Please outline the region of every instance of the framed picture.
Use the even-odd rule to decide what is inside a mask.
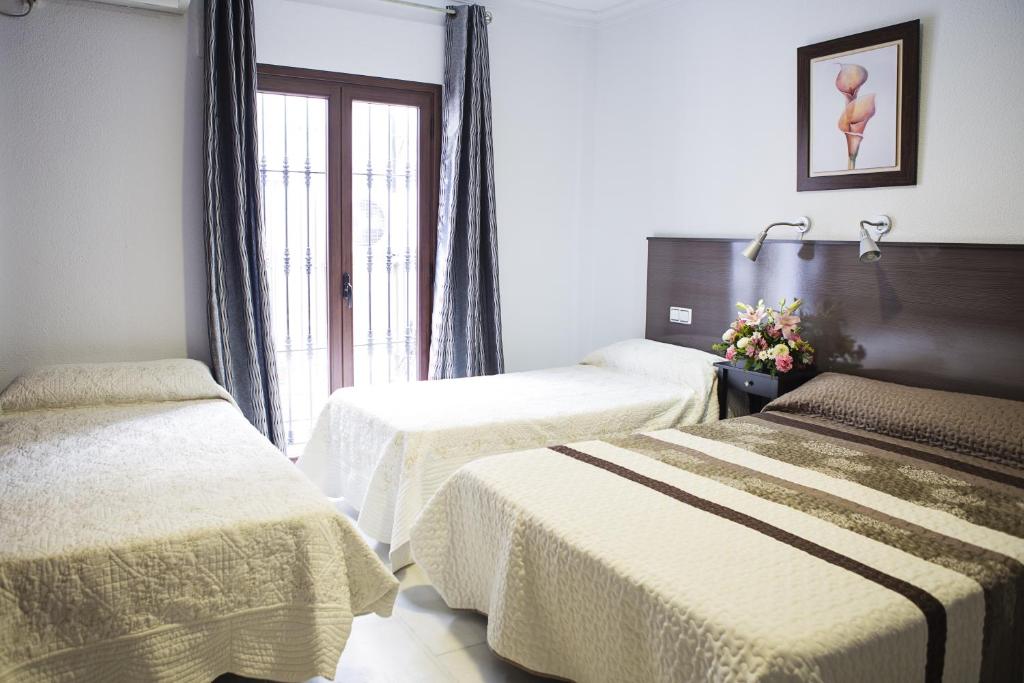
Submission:
[[[920,77],[920,20],[904,23],[798,48],[797,55],[798,137],[797,191],[912,185],[916,184]]]

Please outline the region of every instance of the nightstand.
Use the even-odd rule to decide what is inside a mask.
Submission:
[[[750,413],[757,413],[770,401],[796,388],[816,376],[817,370],[811,369],[791,372],[774,376],[768,374],[750,371],[735,366],[726,360],[715,364],[718,369],[718,386],[719,420],[727,417],[729,391],[746,395]]]

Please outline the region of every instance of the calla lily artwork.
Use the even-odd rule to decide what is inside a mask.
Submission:
[[[918,99],[920,84],[920,22],[913,21],[798,48],[797,106],[798,128],[797,189],[801,191],[916,184]]]
[[[896,167],[898,163],[898,136],[899,48],[894,45],[883,45],[856,52],[826,56],[811,63],[811,172],[829,174],[858,173]]]
[[[839,119],[838,127],[846,136],[848,163],[848,170],[856,169],[856,160],[867,123],[876,113],[874,93],[857,96],[861,87],[868,79],[868,72],[864,67],[857,64],[845,64],[839,63],[839,72],[836,78],[836,86],[846,99],[846,104]]]

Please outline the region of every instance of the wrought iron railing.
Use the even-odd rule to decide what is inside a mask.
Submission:
[[[354,332],[355,384],[364,384],[415,380],[418,376],[417,312],[418,300],[417,274],[418,232],[418,108],[408,106],[355,101],[353,105],[353,166],[352,191],[359,200],[353,218],[354,248],[365,252],[365,267],[354,272],[356,288],[365,290],[365,298],[356,300],[364,305],[355,309]]]
[[[329,394],[330,352],[328,336],[327,223],[327,99],[274,93],[258,93],[259,163],[274,338],[289,451],[295,454],[308,439],[317,416]],[[418,307],[418,108],[356,101],[352,112],[353,204],[352,226],[354,302],[352,335],[355,385],[414,380],[418,377],[417,311]]]
[[[298,450],[308,439],[313,424],[329,393],[329,358],[326,293],[327,261],[327,205],[326,130],[327,102],[322,98],[264,93],[258,95],[260,171],[273,326],[287,440],[290,451]]]

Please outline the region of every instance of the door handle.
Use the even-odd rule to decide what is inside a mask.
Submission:
[[[350,273],[344,272],[342,278],[341,294],[348,308],[352,309],[352,293],[353,291]]]

